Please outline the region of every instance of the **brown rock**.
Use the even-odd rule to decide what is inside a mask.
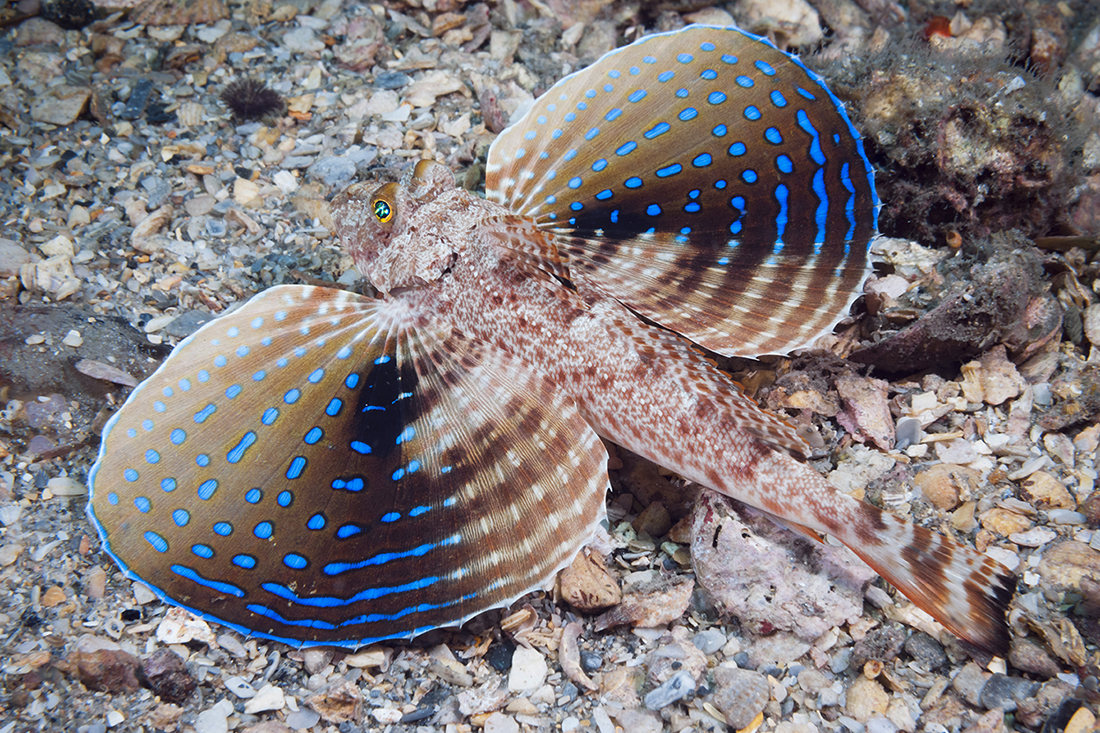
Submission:
[[[1038,572],[1043,580],[1043,587],[1069,590],[1080,593],[1083,578],[1095,579],[1100,577],[1100,553],[1084,543],[1073,540],[1066,540],[1052,544],[1044,552],[1038,567]]]
[[[45,95],[37,102],[32,105],[31,116],[34,121],[61,126],[68,125],[76,121],[85,108],[92,91],[88,88],[63,85],[53,89],[50,93]]]
[[[964,729],[965,733],[1003,733],[1006,729],[1004,722],[1005,713],[1001,710],[996,708],[987,712],[980,717],[972,724]]]
[[[1031,527],[1031,521],[1025,516],[1000,507],[995,507],[981,515],[981,523],[984,528],[1003,536],[1025,531]]]
[[[853,718],[861,722],[865,722],[876,715],[884,715],[889,707],[889,697],[879,682],[860,675],[848,689],[846,707],[848,714]]]
[[[1085,515],[1088,526],[1094,529],[1100,528],[1100,492],[1094,491],[1078,506],[1077,510]]]
[[[640,706],[641,702],[639,693],[644,684],[644,675],[640,667],[625,667],[617,666],[603,675],[600,685],[600,699],[605,702],[617,703],[624,708],[635,708]]]
[[[71,673],[89,690],[100,690],[112,693],[127,692],[135,692],[142,687],[136,675],[141,663],[136,657],[119,649],[107,649],[102,648],[86,651],[74,650],[66,660],[66,665]]]
[[[731,727],[737,730],[745,728],[762,712],[770,699],[770,687],[766,677],[755,671],[721,666],[714,669],[715,688],[714,695],[714,704],[722,713]]]
[[[600,631],[627,623],[636,627],[652,627],[664,625],[680,617],[686,612],[695,583],[691,578],[671,577],[640,585],[624,595],[621,603],[595,619],[595,630]]]
[[[591,611],[603,609],[618,604],[622,599],[622,593],[615,578],[607,571],[602,557],[598,553],[580,552],[574,560],[571,566],[562,571],[560,578],[561,595],[573,607],[583,611]]]
[[[144,663],[143,671],[153,691],[163,699],[172,703],[183,703],[192,695],[196,688],[196,682],[187,669],[183,659],[169,649],[162,648],[155,651]]]
[[[1037,730],[1058,708],[1065,700],[1073,694],[1075,688],[1062,680],[1052,679],[1045,683],[1034,697],[1019,701],[1015,714],[1018,720],[1029,728]]]
[[[1032,503],[1036,509],[1076,509],[1076,503],[1072,495],[1056,477],[1044,471],[1040,471],[1033,474],[1023,481],[1021,485],[1021,498]]]
[[[1060,667],[1041,646],[1028,640],[1018,638],[1013,640],[1008,660],[1012,667],[1021,671],[1028,672],[1048,679],[1053,677],[1062,671]]]
[[[669,513],[662,502],[657,501],[650,504],[641,512],[631,525],[636,532],[645,533],[655,538],[663,537],[673,525]]]
[[[41,601],[42,606],[48,608],[52,608],[66,602],[66,595],[63,589],[59,586],[50,586],[42,596]]]
[[[952,511],[959,505],[960,494],[969,495],[981,482],[981,473],[966,466],[950,464],[935,464],[914,476],[913,481],[934,506],[945,511]]]
[[[362,695],[353,682],[345,681],[331,689],[314,695],[307,700],[307,704],[314,710],[319,713],[326,722],[338,725],[347,721],[360,720],[362,713]]]
[[[864,377],[850,373],[841,375],[836,380],[836,387],[845,408],[837,416],[838,422],[852,433],[853,437],[861,442],[871,442],[884,451],[893,449],[895,435],[894,420],[889,407],[887,397],[888,382],[882,380]]]

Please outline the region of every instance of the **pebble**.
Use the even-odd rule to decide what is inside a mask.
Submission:
[[[159,648],[143,663],[142,670],[149,685],[158,696],[171,703],[182,704],[193,694],[196,688],[196,681],[191,675],[181,657],[167,648]]]
[[[242,678],[238,676],[232,676],[224,679],[223,683],[230,692],[238,698],[243,699],[250,699],[255,697],[257,691],[252,685]]]
[[[306,708],[302,708],[287,715],[285,719],[286,725],[294,730],[306,730],[312,727],[318,723],[321,717],[319,713],[313,710]]]
[[[865,727],[865,733],[896,733],[899,727],[887,717],[877,715],[867,720]]]
[[[930,671],[938,670],[949,661],[942,645],[928,634],[921,632],[912,633],[905,641],[904,649],[913,659],[919,665],[924,669]]]
[[[531,694],[541,686],[548,672],[547,663],[543,655],[536,650],[520,646],[516,648],[512,658],[512,664],[508,679],[508,691]]]
[[[696,686],[695,679],[689,671],[679,671],[659,686],[645,695],[644,704],[649,710],[659,710],[695,692]]]
[[[726,635],[719,628],[714,627],[695,634],[692,638],[692,644],[706,655],[716,654],[726,644],[727,640]]]
[[[1005,712],[1013,712],[1020,701],[1033,697],[1040,687],[1040,683],[1017,677],[1013,677],[998,673],[992,675],[981,690],[980,697],[980,704],[986,709],[998,708]]]
[[[513,717],[495,711],[486,718],[483,728],[483,733],[519,733],[520,727],[517,721]]]
[[[245,702],[244,709],[244,713],[254,714],[260,712],[280,710],[285,706],[285,696],[282,689],[269,683],[256,692],[255,696]]]
[[[328,188],[343,188],[355,179],[357,169],[354,162],[342,156],[325,156],[318,159],[309,166],[308,171],[312,177],[319,180]]]
[[[411,78],[406,74],[399,72],[386,71],[378,74],[375,78],[375,87],[387,90],[395,90],[400,89],[406,86],[411,82]]]
[[[228,733],[228,716],[234,712],[232,703],[227,699],[222,699],[212,707],[197,714],[194,725],[195,733]]]
[[[1039,547],[1055,539],[1058,536],[1056,532],[1045,527],[1040,527],[1036,526],[1024,532],[1020,532],[1009,534],[1009,540],[1019,545],[1027,547]]]
[[[294,53],[313,53],[321,51],[325,48],[324,42],[320,39],[312,28],[306,27],[300,27],[287,31],[282,38],[282,45],[288,50]]]
[[[879,682],[861,675],[857,677],[848,690],[845,708],[849,714],[856,720],[864,723],[877,715],[885,715],[889,705],[889,697]]]
[[[739,730],[748,726],[765,707],[770,699],[770,688],[767,678],[758,672],[725,666],[719,666],[713,670],[715,683],[714,704],[723,714],[728,724],[733,728]]]

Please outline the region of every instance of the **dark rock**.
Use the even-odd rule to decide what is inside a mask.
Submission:
[[[939,670],[947,661],[947,657],[941,644],[929,635],[922,632],[915,632],[906,640],[904,646],[905,651],[919,664],[925,669],[932,671]]]
[[[500,642],[491,646],[486,655],[486,662],[498,672],[504,673],[510,670],[512,663],[512,658],[516,648],[515,644],[506,638],[502,638]]]
[[[169,335],[176,338],[184,338],[190,335],[196,331],[203,325],[213,319],[212,314],[202,311],[187,311],[182,314],[173,321],[165,328],[165,332]]]
[[[409,84],[411,80],[409,76],[403,73],[390,71],[379,73],[375,79],[375,88],[394,90],[403,88]]]
[[[1011,712],[1016,709],[1018,702],[1033,697],[1041,684],[1026,679],[997,673],[992,676],[986,683],[981,692],[980,703],[986,709],[998,708],[1005,712]]]
[[[154,652],[144,664],[143,671],[153,691],[163,699],[174,704],[181,704],[191,696],[196,688],[196,682],[187,669],[183,660],[171,650],[161,648]]]
[[[850,660],[851,666],[856,669],[862,669],[866,662],[873,660],[885,662],[890,662],[897,658],[901,651],[905,642],[905,632],[896,627],[889,626],[872,630],[862,639],[855,643]]]

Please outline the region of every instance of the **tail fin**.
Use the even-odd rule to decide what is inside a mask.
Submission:
[[[727,484],[730,495],[796,524],[813,538],[816,533],[829,533],[855,553],[901,593],[959,637],[1003,657],[1010,647],[1006,612],[1017,582],[1013,574],[998,562],[946,536],[931,531],[843,494],[812,468],[785,455],[770,451],[760,457],[752,472],[745,471]]]
[[[955,635],[1002,657],[1008,656],[1009,633],[1005,614],[1016,587],[1016,577],[1000,563],[948,537],[919,526],[859,501],[859,512],[875,525],[880,542],[868,543],[857,537],[854,541],[838,537],[872,568],[916,605],[934,617]]]

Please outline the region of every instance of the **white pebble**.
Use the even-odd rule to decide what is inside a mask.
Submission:
[[[1058,536],[1054,531],[1044,527],[1035,527],[1025,532],[1013,533],[1009,535],[1009,539],[1013,542],[1017,544],[1029,547],[1039,547],[1049,542]]]
[[[70,329],[62,341],[62,343],[67,346],[74,348],[81,346],[84,343],[81,335],[76,329]]]
[[[255,688],[245,680],[238,676],[233,676],[225,679],[223,683],[228,690],[237,697],[243,699],[250,699],[256,696],[257,692]]]
[[[517,647],[513,655],[512,666],[509,674],[508,685],[509,692],[517,692],[532,693],[540,687],[548,671],[547,663],[542,655],[538,651],[524,647]]]
[[[1079,512],[1065,509],[1052,509],[1048,511],[1048,519],[1056,524],[1077,525],[1085,524],[1087,519],[1085,515]]]
[[[281,688],[268,684],[262,688],[250,699],[245,703],[244,712],[248,714],[254,714],[260,712],[281,710],[285,704],[285,697]]]

